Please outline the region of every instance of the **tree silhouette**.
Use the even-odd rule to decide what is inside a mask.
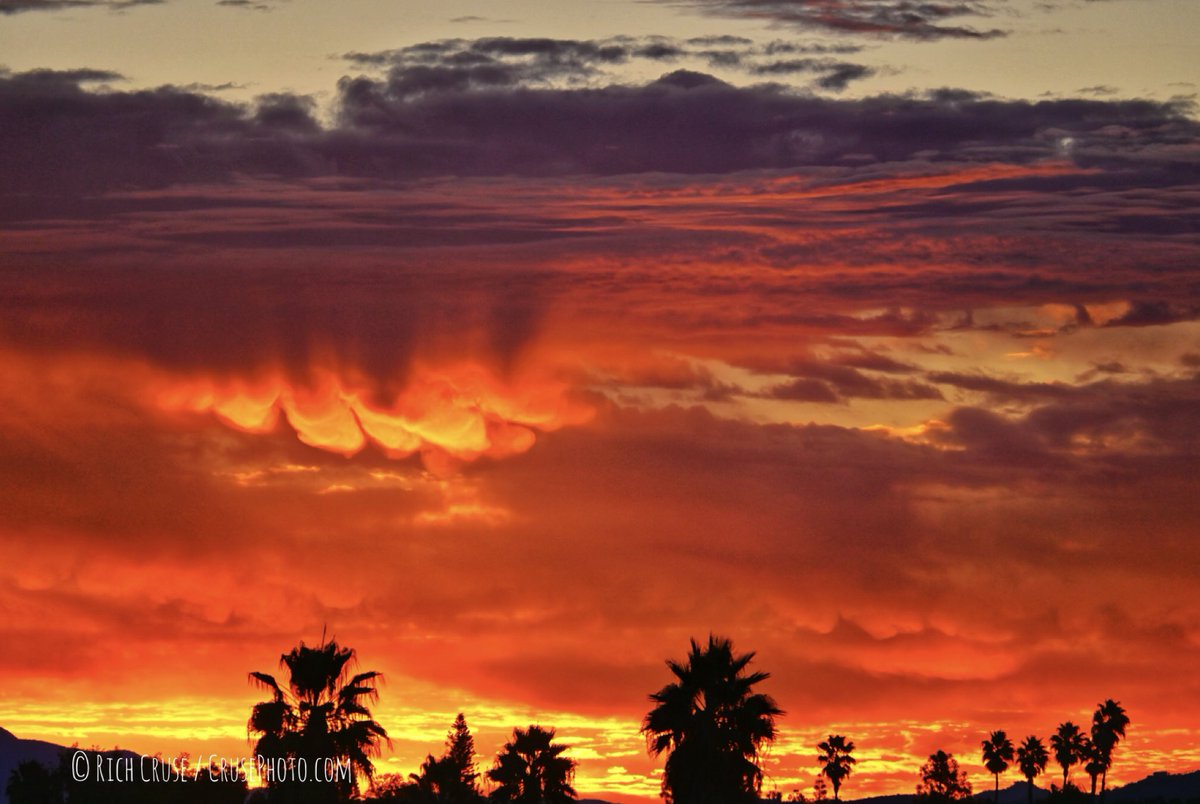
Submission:
[[[1031,735],[1016,749],[1016,756],[1018,767],[1028,783],[1028,802],[1032,804],[1033,798],[1033,779],[1044,771],[1049,760],[1049,755],[1043,743],[1038,737]]]
[[[960,769],[956,760],[944,751],[940,750],[930,756],[920,770],[921,782],[917,785],[916,792],[919,798],[934,802],[945,802],[969,798],[973,792],[965,772]]]
[[[1125,731],[1130,721],[1123,707],[1112,699],[1108,699],[1099,705],[1093,716],[1092,733],[1092,742],[1095,747],[1098,761],[1102,765],[1101,774],[1101,797],[1103,798],[1106,788],[1107,771],[1111,766],[1113,753],[1118,743],[1125,735]]]
[[[490,795],[491,800],[498,802],[527,802],[531,804],[563,804],[574,800],[577,795],[571,784],[576,764],[574,760],[561,756],[568,746],[553,744],[555,729],[544,729],[537,725],[532,725],[526,730],[514,729],[512,738],[506,743],[487,775],[497,786]]]
[[[758,763],[760,749],[776,737],[775,718],[783,714],[769,695],[752,692],[753,687],[769,677],[767,672],[745,672],[755,653],[735,656],[731,640],[710,635],[707,646],[703,648],[693,639],[686,664],[669,660],[667,664],[676,680],[649,697],[656,705],[645,717],[641,731],[646,735],[649,752],[654,756],[669,752],[665,766],[661,793],[674,804],[730,804],[757,799],[763,778]]]
[[[289,672],[288,688],[282,687],[272,675],[255,671],[249,675],[256,684],[272,692],[272,699],[254,705],[248,725],[248,732],[259,735],[254,750],[276,770],[290,764],[297,770],[283,774],[268,774],[268,786],[272,791],[272,800],[323,801],[347,796],[356,789],[359,776],[370,779],[374,770],[370,757],[379,755],[381,742],[389,742],[385,730],[372,717],[366,703],[377,700],[376,683],[382,676],[374,671],[349,675],[349,668],[355,656],[353,650],[323,639],[319,647],[308,647],[303,641],[280,659]],[[333,763],[348,762],[351,773],[347,776],[339,772]],[[301,768],[305,770],[306,781],[299,778]]]
[[[369,790],[365,796],[366,800],[389,801],[404,801],[408,796],[408,791],[413,785],[410,774],[407,780],[399,773],[385,773],[373,775]]]
[[[981,743],[982,751],[982,759],[987,770],[995,776],[995,802],[999,803],[999,777],[1008,767],[1014,756],[1013,744],[1002,730],[998,730],[991,733],[990,737]]]
[[[1105,761],[1102,755],[1090,738],[1084,737],[1080,760],[1084,762],[1084,769],[1091,779],[1091,795],[1094,799],[1096,795],[1098,780],[1100,776],[1106,769]]]
[[[474,741],[463,715],[459,713],[447,736],[445,750],[440,759],[428,754],[417,773],[410,774],[408,783],[394,784],[386,788],[381,785],[376,797],[416,804],[470,804],[482,799],[477,786],[474,759]]]
[[[186,753],[168,762],[159,755],[141,757],[123,750],[80,749],[74,745],[61,751],[54,767],[30,760],[20,762],[10,773],[4,791],[10,804],[184,804],[243,804],[247,790],[241,767],[214,762],[192,766]],[[110,768],[104,773],[76,775],[81,765],[88,768]],[[112,763],[136,763],[113,773]]]
[[[27,760],[19,763],[11,772],[5,788],[7,799],[10,804],[55,804],[63,799],[61,779],[58,774],[37,761]]]
[[[461,780],[457,768],[449,757],[436,758],[428,754],[418,772],[409,775],[409,782],[398,787],[391,794],[392,799],[413,804],[436,804],[440,802],[470,801],[470,795],[461,789]]]
[[[829,779],[833,788],[835,801],[839,800],[839,792],[842,780],[850,774],[856,759],[851,755],[855,748],[855,744],[841,735],[830,735],[828,739],[818,744],[817,749],[822,752],[816,759],[822,766],[820,773]]]
[[[1059,724],[1057,732],[1049,738],[1056,762],[1063,768],[1063,790],[1067,789],[1070,767],[1082,760],[1085,736],[1077,725],[1070,721]]]
[[[449,760],[457,775],[457,787],[459,792],[473,797],[478,795],[474,740],[465,719],[464,714],[459,712],[447,736],[444,758]]]

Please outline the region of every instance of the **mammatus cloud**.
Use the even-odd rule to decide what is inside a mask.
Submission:
[[[480,457],[501,458],[523,453],[533,446],[537,433],[584,423],[593,413],[586,405],[568,400],[566,384],[549,379],[521,378],[503,383],[479,365],[460,365],[412,372],[399,396],[380,405],[374,401],[376,383],[366,383],[358,389],[341,377],[327,375],[313,378],[299,388],[281,373],[248,381],[160,380],[157,389],[149,390],[161,410],[212,414],[236,429],[252,433],[268,433],[276,429],[282,415],[304,444],[348,456],[358,453],[371,441],[392,459],[402,459],[419,452],[425,456],[427,467],[435,469]]]

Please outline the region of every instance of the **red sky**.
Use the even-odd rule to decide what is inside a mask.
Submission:
[[[407,774],[440,745],[456,711],[466,712],[486,764],[513,726],[553,725],[581,762],[577,787],[586,795],[632,800],[656,797],[659,773],[637,732],[649,700],[694,636],[727,635],[772,677],[762,685],[787,713],[766,762],[768,790],[811,789],[818,740],[842,732],[859,746],[845,796],[912,791],[923,758],[945,748],[986,788],[977,744],[992,729],[1047,737],[1064,719],[1086,724],[1099,700],[1118,698],[1133,719],[1109,780],[1200,768],[1198,733],[1200,374],[1197,127],[1189,104],[1132,97],[1023,99],[944,90],[842,98],[773,85],[736,86],[693,71],[622,83],[578,79],[597,51],[563,40],[495,58],[493,79],[456,73],[454,54],[499,52],[461,39],[428,64],[398,50],[374,55],[377,71],[341,81],[328,116],[310,96],[274,94],[241,104],[194,86],[122,91],[85,72],[6,72],[0,88],[0,296],[0,725],[24,737],[175,753],[245,755],[251,669],[274,672],[280,653],[327,630],[387,677],[376,713],[395,741],[379,768]],[[753,41],[740,58],[768,58]]]

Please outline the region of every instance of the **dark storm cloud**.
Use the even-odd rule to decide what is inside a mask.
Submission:
[[[254,11],[270,11],[278,6],[268,2],[258,2],[255,0],[218,0],[216,5]]]
[[[623,37],[606,40],[569,40],[545,38],[490,37],[472,40],[454,39],[422,43],[394,50],[368,53],[354,52],[344,55],[346,60],[359,65],[389,67],[392,84],[412,95],[427,91],[461,90],[471,88],[543,83],[556,80],[576,81],[592,76],[602,67],[625,63],[633,57],[667,61],[683,53],[665,39],[651,37],[641,40]]]
[[[342,79],[339,103],[347,159],[356,145],[372,152],[361,155],[377,164],[387,159],[385,144],[431,170],[464,173],[621,173],[655,171],[693,173],[835,164],[848,160],[881,162],[911,159],[995,160],[1023,162],[1058,155],[1067,136],[1080,161],[1185,160],[1191,153],[1173,154],[1168,146],[1195,142],[1197,127],[1179,106],[1149,102],[1051,101],[1038,103],[993,100],[947,93],[927,97],[883,96],[847,102],[801,95],[773,86],[738,88],[697,72],[676,71],[642,87],[612,86],[583,89],[508,90],[455,87],[413,98],[408,74]],[[1127,134],[1117,147],[1104,128],[1119,124]]]
[[[817,76],[814,87],[840,91],[851,81],[871,76],[875,71],[865,66],[826,58],[796,59],[799,55],[820,56],[851,54],[861,49],[851,45],[776,41],[760,45],[735,37],[710,37],[682,40],[661,36],[620,36],[597,40],[501,37],[439,40],[387,51],[346,53],[344,59],[362,67],[387,67],[393,89],[409,96],[435,91],[524,86],[542,87],[553,84],[577,85],[604,77],[610,68],[636,61],[669,63],[685,59],[702,61],[715,69],[735,70],[758,76],[789,76],[805,73]]]
[[[661,0],[673,5],[696,9],[707,14],[739,18],[758,19],[781,25],[803,29],[819,29],[838,33],[896,37],[925,41],[944,39],[983,39],[1003,36],[1005,32],[994,28],[979,28],[954,22],[963,17],[990,17],[993,10],[989,5],[973,0],[961,0],[957,2],[941,2],[913,0]]]
[[[965,390],[984,393],[1001,402],[1018,401],[1029,402],[1062,399],[1078,395],[1081,391],[1074,386],[1060,383],[1024,383],[1005,380],[981,374],[967,374],[951,372],[932,372],[925,376],[929,382],[941,385],[949,385]]]
[[[1160,301],[1136,301],[1126,313],[1106,323],[1108,327],[1123,326],[1132,326],[1136,327],[1155,326],[1200,318],[1200,305]]]
[[[1019,466],[1032,477],[1042,470],[1071,476],[1074,482],[1100,490],[1115,477],[1133,477],[1144,471],[1181,478],[1197,466],[1196,450],[1200,429],[1200,379],[1195,377],[1170,379],[1158,378],[1137,382],[1104,380],[1079,386],[1015,383],[943,374],[929,376],[931,380],[987,392],[994,400],[1032,403],[1028,414],[1015,419],[982,407],[957,407],[944,418],[948,429],[932,433],[932,441],[966,450],[961,455],[982,472],[991,458],[1010,467]],[[1136,448],[1100,450],[1094,447],[1120,439],[1136,444]],[[1093,447],[1080,451],[1080,444]]]
[[[328,244],[310,245],[297,231],[259,249],[267,256],[234,259],[227,244],[184,243],[182,253],[199,247],[207,254],[226,254],[221,267],[202,260],[195,271],[166,277],[150,266],[109,269],[99,283],[82,271],[45,269],[36,287],[13,275],[4,281],[0,315],[0,342],[19,345],[35,354],[54,354],[67,338],[77,349],[99,346],[116,354],[141,356],[155,364],[182,371],[210,371],[219,375],[241,375],[280,367],[297,383],[311,380],[310,371],[333,351],[380,383],[375,389],[384,392],[386,383],[403,379],[416,352],[436,353],[446,339],[470,343],[476,355],[506,365],[535,333],[545,305],[542,279],[535,273],[515,271],[491,277],[483,267],[473,272],[415,272],[360,265],[351,258],[334,265]],[[269,256],[288,239],[299,243],[284,256]],[[304,250],[314,252],[305,265]]]
[[[121,10],[135,6],[159,4],[165,0],[0,0],[0,15],[10,15],[24,12],[69,10],[75,8],[106,8],[112,10]]]
[[[1180,379],[1155,379],[1140,383],[1105,381],[1088,386],[1087,391],[1038,408],[1030,413],[1023,424],[1026,429],[1057,449],[1065,449],[1081,437],[1095,443],[1135,432],[1143,439],[1143,446],[1165,455],[1172,455],[1193,468],[1200,464],[1197,449],[1200,444],[1200,376]],[[1130,466],[1136,465],[1139,456],[1135,453],[1128,456]]]
[[[845,401],[850,399],[939,400],[943,398],[941,393],[936,387],[920,381],[873,377],[847,364],[830,361],[802,360],[792,362],[785,370],[797,379],[767,390],[767,397],[798,401],[824,402]]]
[[[424,45],[434,63],[393,65],[384,77],[348,76],[339,83],[335,127],[320,127],[311,99],[274,93],[246,106],[175,87],[136,91],[92,90],[85,86],[118,77],[101,71],[37,72],[0,75],[0,115],[13,122],[0,133],[0,171],[7,193],[53,194],[227,179],[235,174],[289,176],[342,175],[400,179],[436,175],[703,173],[869,163],[992,161],[1027,163],[1038,159],[1072,157],[1081,167],[1126,168],[1099,177],[1056,180],[1133,186],[1181,184],[1198,172],[1197,126],[1184,105],[1143,101],[1060,100],[1036,102],[997,100],[948,91],[925,96],[883,96],[843,101],[796,93],[776,84],[739,88],[704,73],[677,70],[642,86],[532,87],[528,70],[571,70],[621,56],[599,45],[539,40],[476,40],[478,52],[441,42]],[[1180,218],[1181,210],[1142,205],[1108,221],[1116,231],[1187,233],[1194,224]],[[941,213],[936,199],[893,210],[919,218]],[[518,64],[493,58],[504,51],[532,55]],[[975,213],[986,212],[985,192],[1009,188],[982,186]],[[839,66],[822,79],[838,84]],[[446,59],[462,59],[463,65],[448,68]]]
[[[822,73],[816,84],[823,88],[838,91],[845,89],[851,81],[867,77],[874,74],[874,70],[863,65],[824,59],[805,58],[772,62],[756,66],[751,70],[754,74],[764,76],[792,75],[803,73]]]
[[[228,178],[232,172],[300,174],[312,170],[315,153],[310,146],[293,150],[286,142],[297,129],[316,130],[302,120],[307,101],[276,94],[268,96],[258,109],[227,103],[206,94],[170,87],[127,92],[84,89],[83,84],[117,79],[116,74],[95,70],[55,71],[42,70],[0,76],[0,117],[9,122],[0,133],[0,171],[7,194],[53,194],[133,187],[152,187],[183,181],[216,181]]]

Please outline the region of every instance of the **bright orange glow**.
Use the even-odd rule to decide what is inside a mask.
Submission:
[[[526,379],[505,383],[478,364],[462,364],[438,370],[416,370],[404,390],[385,407],[368,403],[369,391],[327,371],[316,372],[319,380],[304,388],[289,382],[279,373],[259,382],[198,380],[169,381],[152,395],[157,406],[164,410],[214,414],[222,423],[252,434],[272,431],[282,414],[301,442],[314,447],[350,457],[372,441],[390,457],[402,459],[420,450],[439,452],[457,460],[470,461],[482,456],[501,458],[525,452],[536,442],[535,430],[545,432],[584,422],[593,414],[590,408],[567,397],[567,385],[561,381]]]

